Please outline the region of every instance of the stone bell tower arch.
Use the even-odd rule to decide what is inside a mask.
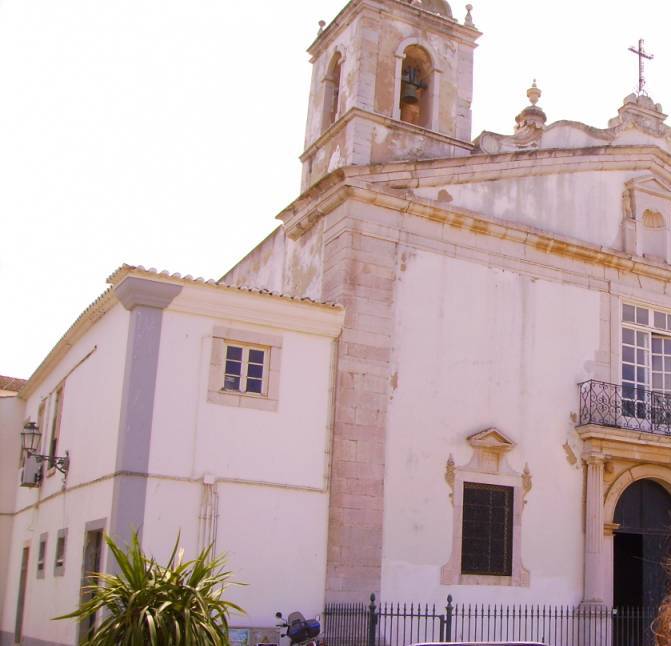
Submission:
[[[301,159],[303,164],[302,191],[338,167],[395,161],[462,156],[471,153],[471,110],[473,71],[473,55],[480,32],[474,27],[469,4],[463,24],[455,19],[447,0],[351,0],[329,26],[321,27],[317,38],[308,49],[313,67],[304,150]]]

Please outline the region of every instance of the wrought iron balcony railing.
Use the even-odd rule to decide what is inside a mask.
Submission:
[[[579,425],[592,424],[671,436],[671,393],[665,393],[628,385],[618,385],[600,381],[592,380],[579,384],[580,396],[580,412]]]

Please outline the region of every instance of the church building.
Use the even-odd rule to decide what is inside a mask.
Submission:
[[[626,98],[604,130],[573,121],[548,122],[534,81],[508,134],[470,132],[474,53],[480,36],[470,6],[457,18],[446,0],[351,0],[308,48],[313,69],[299,194],[278,216],[280,226],[217,282],[124,265],[109,278],[110,287],[77,321],[14,398],[0,399],[0,430],[4,443],[37,428],[44,463],[16,447],[1,457],[17,484],[10,501],[1,496],[0,520],[11,519],[2,618],[0,644],[71,644],[91,630],[48,620],[77,606],[83,572],[111,566],[99,538],[104,531],[124,541],[140,527],[145,548],[159,557],[169,553],[178,530],[190,556],[209,542],[229,554],[229,566],[248,587],[229,590],[249,614],[232,622],[262,633],[279,609],[317,615],[331,601],[412,600],[443,605],[449,593],[462,603],[540,603],[590,607],[657,607],[664,593],[671,501],[671,128],[643,86]],[[67,450],[66,474],[54,467]]]

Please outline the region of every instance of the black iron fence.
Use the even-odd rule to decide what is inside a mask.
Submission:
[[[387,603],[376,605],[375,595],[371,595],[369,603],[335,603],[327,605],[322,616],[323,636],[327,646],[405,646],[430,642],[497,641],[532,641],[554,646],[652,646],[654,642],[653,625],[657,610],[650,608],[608,608],[604,606],[578,607],[568,606],[455,604],[449,595],[445,607],[425,604],[407,604]]]
[[[630,385],[620,385],[594,380],[579,383],[580,401],[580,410],[579,421],[580,425],[593,424],[628,429],[642,432],[671,435],[671,394],[664,393]]]

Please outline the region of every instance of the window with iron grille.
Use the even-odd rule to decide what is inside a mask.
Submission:
[[[513,487],[465,482],[463,494],[463,515],[461,568],[462,574],[471,574],[505,576],[511,576],[512,572],[513,506]]]

